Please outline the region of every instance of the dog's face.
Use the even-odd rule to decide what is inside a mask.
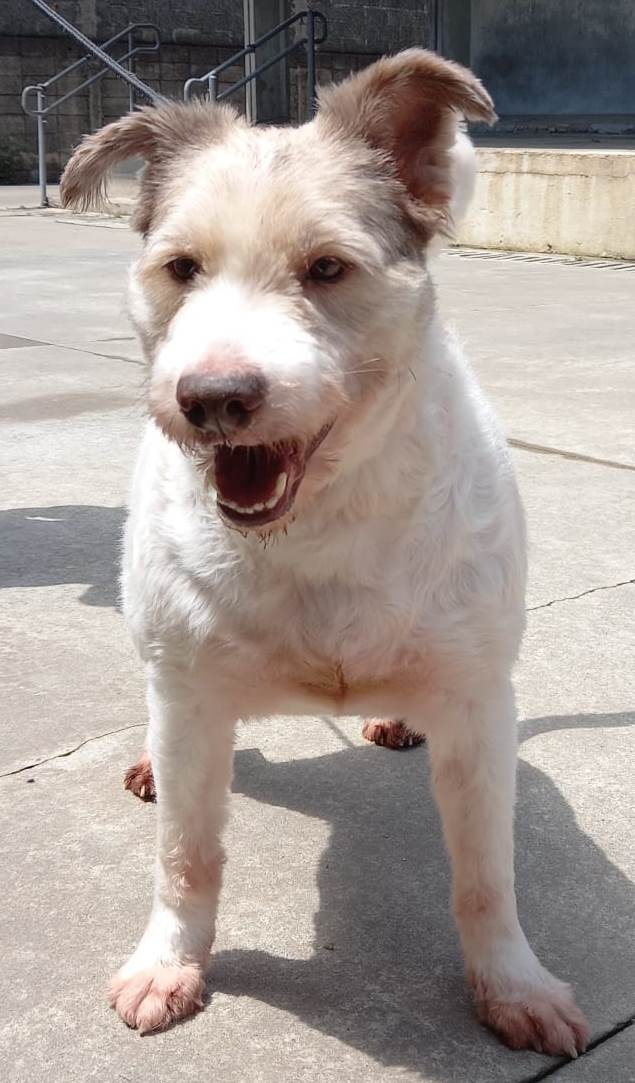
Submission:
[[[253,129],[223,107],[172,105],[132,114],[88,139],[69,163],[62,186],[66,203],[91,198],[113,160],[141,152],[148,160],[136,221],[146,241],[131,278],[131,311],[151,365],[149,406],[166,435],[197,455],[216,488],[222,516],[242,529],[265,529],[288,520],[295,506],[310,498],[337,473],[377,449],[398,399],[430,307],[430,290],[422,257],[427,240],[443,223],[451,193],[447,153],[456,133],[456,109],[491,120],[491,102],[470,73],[415,50],[379,63],[324,95],[317,120],[298,129]]]
[[[399,209],[399,191],[373,152],[362,145],[354,149],[312,124],[299,129],[256,129],[237,122],[216,146],[196,152],[175,176],[173,193],[152,227],[132,279],[132,313],[153,362],[149,398],[151,412],[165,433],[209,462],[222,514],[237,525],[260,528],[281,520],[313,489],[318,474],[322,480],[342,462],[335,450],[363,420],[378,398],[391,393],[410,352],[404,343],[422,305],[423,263],[416,258],[421,245]]]

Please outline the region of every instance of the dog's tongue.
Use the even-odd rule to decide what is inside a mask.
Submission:
[[[290,452],[281,445],[276,447],[260,445],[251,447],[221,445],[216,449],[215,464],[215,483],[221,501],[240,508],[248,509],[258,505],[263,505],[282,496],[285,490],[290,467]]]

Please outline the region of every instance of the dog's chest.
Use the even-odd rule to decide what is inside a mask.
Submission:
[[[265,686],[287,693],[290,702],[343,714],[365,710],[380,698],[394,699],[397,691],[420,681],[431,660],[424,637],[418,629],[412,606],[380,589],[356,588],[333,582],[299,588],[290,588],[262,596],[255,616],[258,668]]]

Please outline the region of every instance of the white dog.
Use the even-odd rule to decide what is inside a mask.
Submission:
[[[146,668],[150,722],[149,748],[158,794],[158,862],[154,906],[139,947],[112,982],[110,1000],[126,1023],[144,1032],[162,1027],[200,1008],[223,868],[222,836],[231,779],[235,721],[242,718],[325,713],[407,719],[408,727],[427,736],[435,793],[452,862],[454,910],[479,1015],[508,1045],[574,1055],[586,1045],[586,1023],[565,986],[542,967],[526,941],[517,917],[513,867],[513,816],[516,750],[514,698],[510,677],[524,625],[525,547],[523,517],[505,442],[458,348],[439,322],[425,253],[433,237],[447,229],[454,184],[452,154],[460,116],[492,122],[492,101],[473,74],[430,53],[412,50],[378,63],[321,95],[318,117],[300,128],[252,128],[223,106],[174,104],[134,112],[84,140],[67,167],[62,186],[64,204],[87,205],[98,197],[110,166],[131,154],[147,160],[135,222],[146,241],[131,278],[131,311],[151,367],[148,426],[136,472],[125,549],[125,613]]]

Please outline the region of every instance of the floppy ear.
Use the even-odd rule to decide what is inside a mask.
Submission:
[[[221,139],[238,119],[235,111],[228,107],[199,102],[187,103],[170,102],[156,107],[144,107],[125,116],[83,139],[68,162],[61,179],[60,193],[63,206],[86,210],[105,201],[107,176],[114,165],[131,157],[142,157],[148,164],[143,176],[140,196],[132,224],[145,235],[149,230],[159,187],[167,167],[179,159],[187,148],[203,148]]]
[[[480,82],[468,69],[423,49],[410,49],[391,57],[385,57],[337,86],[320,91],[318,122],[340,132],[362,138],[372,147],[388,156],[397,175],[410,196],[409,212],[427,236],[446,225],[452,196],[452,173],[449,152],[456,139],[461,114],[468,119],[494,123],[496,116],[491,98]]]

